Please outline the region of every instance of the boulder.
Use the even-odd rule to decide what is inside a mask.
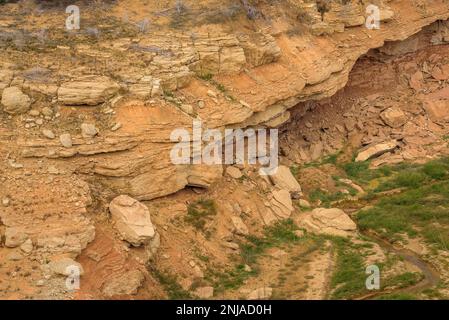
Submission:
[[[306,230],[316,234],[324,234],[338,236],[348,236],[356,231],[356,225],[343,210],[336,208],[317,208],[312,211],[302,214],[298,219],[298,225],[305,228]]]
[[[155,235],[155,229],[151,221],[151,218],[149,210],[145,205],[130,197],[125,195],[121,195],[112,200],[109,207],[115,227],[118,231],[124,240],[135,246],[139,246],[150,241]]]
[[[237,216],[232,216],[231,219],[233,225],[233,229],[236,234],[244,235],[248,235],[249,233],[249,231],[246,225],[241,218]]]
[[[394,150],[398,145],[397,141],[396,140],[392,140],[390,141],[381,143],[370,146],[358,154],[355,160],[356,162],[365,161],[369,159],[377,157],[387,152]]]
[[[27,238],[28,238],[27,235],[16,228],[10,227],[11,228],[6,228],[5,233],[5,246],[11,248],[17,247],[24,243]]]
[[[61,135],[60,136],[60,143],[66,148],[71,148],[73,144],[72,139],[70,134],[66,133]]]
[[[408,119],[404,112],[400,109],[396,107],[392,107],[383,111],[380,115],[380,116],[385,123],[389,126],[393,128],[398,128],[402,126],[406,123]]]
[[[449,100],[429,100],[431,99],[424,101],[423,106],[423,107],[432,122],[439,123],[449,122]]]
[[[284,189],[290,192],[292,198],[299,198],[301,192],[301,187],[296,179],[293,175],[288,167],[281,165],[277,169],[276,173],[269,176],[272,183],[281,189]]]
[[[104,76],[88,76],[73,80],[73,81],[63,83],[58,90],[58,101],[66,105],[97,105],[102,103],[116,94],[119,90],[120,86],[109,78]]]
[[[285,219],[289,218],[294,209],[292,203],[292,202],[289,191],[285,190],[276,190],[272,192],[273,197],[270,202],[270,207],[271,209],[278,218]]]
[[[81,133],[84,138],[91,138],[97,135],[98,133],[98,131],[94,124],[84,123],[82,123],[81,126]]]
[[[108,280],[103,286],[102,293],[108,297],[119,295],[131,295],[136,294],[138,290],[142,285],[145,278],[143,274],[140,270],[132,270],[113,278]]]
[[[3,90],[1,102],[4,111],[10,114],[21,114],[26,112],[29,110],[31,103],[31,99],[25,94],[17,87],[9,87]]]

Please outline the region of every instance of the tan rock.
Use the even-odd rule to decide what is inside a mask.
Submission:
[[[200,287],[195,290],[194,294],[198,297],[202,299],[207,299],[213,297],[214,289],[213,287],[207,286],[205,287]]]
[[[436,123],[443,123],[449,121],[449,100],[428,100],[423,103],[423,107],[426,112],[431,120]]]
[[[136,294],[143,283],[145,278],[143,274],[140,270],[132,270],[117,276],[110,279],[103,285],[102,292],[106,296],[110,297],[118,295],[132,295]]]
[[[226,174],[235,179],[238,179],[242,177],[243,175],[239,169],[233,166],[228,166],[226,169]]]
[[[270,175],[269,177],[273,184],[277,186],[278,188],[288,190],[293,198],[298,198],[302,192],[301,187],[296,179],[293,175],[288,167],[280,165],[277,170],[275,174]]]
[[[61,257],[63,258],[57,258],[53,260],[49,263],[49,267],[52,272],[59,275],[69,276],[70,275],[74,272],[80,275],[83,275],[84,271],[81,265],[77,262],[72,259],[65,257]]]
[[[63,83],[58,90],[58,101],[67,105],[97,105],[104,102],[115,95],[120,90],[120,86],[109,78],[104,76],[90,76],[79,78],[69,82]]]
[[[383,111],[380,115],[383,121],[389,126],[393,128],[398,128],[402,126],[406,123],[408,119],[404,112],[400,109],[396,107],[392,107]]]
[[[387,152],[394,150],[398,145],[398,144],[396,140],[392,140],[390,141],[370,146],[358,154],[355,160],[356,162],[365,161],[372,158],[379,156]]]
[[[21,114],[26,112],[29,110],[31,103],[31,99],[18,88],[19,87],[9,87],[3,90],[1,102],[3,106],[3,111],[4,111],[10,114]]]
[[[356,225],[349,217],[345,212],[339,209],[335,208],[328,209],[324,208],[317,208],[312,211],[304,213],[298,217],[298,225],[302,227],[311,232],[318,234],[325,234],[339,236],[348,236],[352,234],[356,229]]]
[[[246,225],[241,218],[237,216],[232,216],[231,219],[234,229],[235,233],[242,235],[248,235],[249,233],[249,231]]]
[[[271,298],[273,290],[272,288],[268,287],[263,287],[252,291],[248,296],[247,299],[250,300],[262,300]]]
[[[273,192],[273,197],[270,202],[270,207],[276,216],[282,219],[286,219],[289,218],[294,209],[292,203],[291,197],[290,196],[290,192],[287,190],[276,190],[274,191]]]
[[[148,243],[155,235],[155,230],[151,220],[150,212],[147,207],[138,201],[126,195],[121,195],[112,200],[109,207],[115,226],[124,240],[135,246],[140,246],[141,244]]]

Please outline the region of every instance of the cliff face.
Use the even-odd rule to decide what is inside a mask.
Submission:
[[[70,32],[65,29],[66,14],[58,7],[37,7],[9,4],[3,7],[0,23],[0,87],[2,110],[0,114],[1,198],[4,204],[0,211],[1,228],[33,242],[33,259],[40,261],[63,254],[76,258],[95,237],[95,226],[100,221],[109,224],[105,202],[119,194],[126,194],[138,200],[152,200],[173,194],[189,186],[206,188],[223,178],[222,165],[174,165],[169,157],[174,143],[170,138],[173,129],[184,128],[191,132],[193,119],[201,120],[204,127],[217,129],[258,127],[279,128],[289,121],[292,107],[302,115],[309,109],[308,102],[329,98],[345,86],[356,61],[372,49],[381,47],[384,54],[391,55],[449,42],[449,3],[445,1],[374,1],[380,9],[380,29],[365,28],[367,2],[362,1],[334,2],[323,8],[318,1],[231,1],[212,1],[168,1],[167,9],[137,1],[119,1],[113,5],[81,6],[81,28]],[[122,265],[133,265],[121,250],[116,254]],[[274,207],[282,195],[276,194],[266,201]],[[263,219],[266,224],[280,216],[270,212]],[[97,230],[101,235],[110,234],[109,226]],[[95,243],[99,251],[105,250],[98,237]]]

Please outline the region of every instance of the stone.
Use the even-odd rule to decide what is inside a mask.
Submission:
[[[273,290],[271,287],[264,287],[256,289],[254,291],[250,292],[250,293],[247,298],[249,300],[260,300],[267,299],[271,298]]]
[[[115,124],[111,127],[111,131],[115,131],[119,130],[122,126],[122,125],[121,123],[117,123]]]
[[[145,279],[144,274],[139,270],[131,270],[109,280],[103,285],[102,292],[105,295],[109,297],[120,295],[135,295],[138,291],[138,290],[142,285]]]
[[[57,258],[53,260],[48,264],[49,268],[52,272],[53,273],[59,275],[68,276],[75,273],[81,275],[83,275],[84,271],[80,263],[77,262],[70,258],[66,257],[60,257],[62,258]]]
[[[234,229],[233,229],[236,234],[243,235],[248,235],[249,233],[249,231],[246,225],[241,218],[237,216],[232,216],[231,219]]]
[[[82,123],[81,126],[81,133],[84,139],[85,138],[91,138],[97,135],[98,133],[98,131],[94,124],[84,123]]]
[[[381,143],[370,146],[363,150],[364,151],[359,152],[355,160],[357,162],[365,161],[379,156],[387,152],[389,152],[395,149],[398,145],[397,141],[396,140],[392,140],[390,141]]]
[[[60,136],[60,143],[66,148],[71,148],[73,144],[72,139],[70,134],[66,133],[61,135]]]
[[[5,246],[9,248],[14,248],[20,246],[28,237],[27,235],[16,228],[12,227],[10,227],[5,229]]]
[[[431,99],[424,101],[423,106],[423,107],[430,119],[431,120],[436,123],[440,123],[449,122],[449,100],[429,100]]]
[[[8,207],[10,203],[10,199],[6,197],[2,199],[2,204],[4,207]]]
[[[54,132],[48,129],[43,129],[42,132],[43,136],[49,139],[53,139],[55,138],[55,134],[53,133]]]
[[[111,201],[109,207],[115,227],[123,238],[126,241],[135,246],[139,246],[150,241],[155,235],[155,229],[151,221],[151,218],[149,210],[144,204],[126,195],[120,195]]]
[[[104,76],[88,76],[84,77],[78,78],[72,81],[63,83],[58,90],[58,101],[66,105],[97,105],[103,103],[107,100],[115,95],[119,91],[120,87],[118,84],[109,78]]]
[[[404,112],[400,109],[396,107],[392,107],[383,111],[380,115],[380,116],[385,123],[389,126],[393,128],[398,128],[402,126],[406,123],[408,119]]]
[[[213,297],[214,292],[214,288],[210,286],[205,286],[207,287],[201,287],[197,288],[194,292],[195,295],[201,299],[207,299]]]
[[[296,179],[293,175],[288,167],[280,165],[275,173],[269,176],[270,179],[274,185],[281,189],[284,189],[289,191],[292,198],[299,198],[301,192],[301,187]]]
[[[343,210],[336,208],[316,208],[310,212],[306,212],[298,217],[298,225],[315,234],[323,234],[346,237],[354,233],[357,229],[356,225]]]
[[[242,177],[243,175],[239,169],[233,166],[228,166],[226,169],[226,174],[235,179],[238,179]]]
[[[302,207],[310,208],[311,206],[311,204],[309,203],[310,202],[304,199],[300,199],[299,201],[299,205]]]
[[[25,242],[20,245],[20,249],[25,253],[28,254],[32,252],[33,248],[33,243],[31,239],[27,239]]]
[[[53,116],[53,111],[52,109],[48,107],[44,107],[41,112],[42,112],[43,115],[49,117]]]
[[[278,218],[285,219],[289,218],[294,209],[293,207],[291,198],[290,193],[288,190],[276,190],[272,192],[273,196],[273,197],[270,202],[270,207],[271,209]]]
[[[25,94],[17,87],[9,87],[4,89],[2,95],[1,103],[3,106],[3,110],[7,113],[15,115],[24,113],[28,111],[31,105],[31,99]]]

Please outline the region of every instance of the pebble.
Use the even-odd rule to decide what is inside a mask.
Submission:
[[[50,139],[54,139],[55,138],[55,134],[50,130],[48,129],[44,129],[43,128],[42,133],[46,138]]]
[[[59,136],[60,140],[60,141],[62,145],[66,148],[71,148],[73,145],[72,139],[70,134],[66,133]]]

